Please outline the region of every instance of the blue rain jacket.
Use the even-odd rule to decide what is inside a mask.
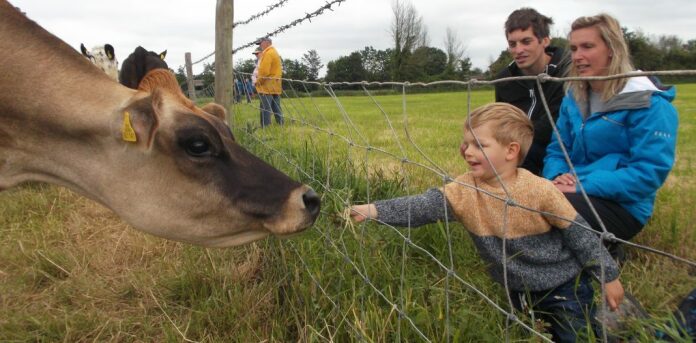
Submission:
[[[647,77],[630,78],[623,90],[611,99],[601,108],[585,118],[582,113],[587,113],[587,104],[578,106],[570,92],[564,97],[556,125],[581,183],[588,195],[615,201],[634,216],[639,221],[644,224],[652,214],[657,191],[664,182],[674,163],[678,123],[678,115],[671,103],[675,96],[675,87],[659,90]],[[547,148],[543,176],[552,180],[559,175],[571,171],[562,153],[557,137],[553,133],[551,142]]]

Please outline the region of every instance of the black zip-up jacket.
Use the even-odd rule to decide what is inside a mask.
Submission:
[[[541,175],[543,168],[543,161],[546,154],[546,148],[549,144],[552,132],[552,128],[545,112],[540,93],[534,80],[514,80],[514,81],[495,83],[495,102],[503,102],[511,104],[519,108],[529,116],[534,126],[534,139],[526,158],[521,166],[536,175]],[[563,49],[556,47],[546,47],[546,53],[552,57],[544,72],[550,76],[557,77],[564,77],[570,62]],[[563,83],[548,81],[541,85],[552,116],[555,123],[564,94]],[[496,79],[515,76],[524,76],[514,61],[497,75]]]

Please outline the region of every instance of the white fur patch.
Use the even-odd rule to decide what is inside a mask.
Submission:
[[[89,60],[93,63],[103,71],[110,77],[118,82],[118,61],[114,55],[112,60],[107,55],[104,49],[104,46],[94,46],[90,52],[89,51],[90,56],[88,56]]]

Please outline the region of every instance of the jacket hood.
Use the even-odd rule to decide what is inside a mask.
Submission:
[[[653,94],[660,96],[671,102],[675,96],[675,90],[673,86],[665,89],[660,89],[656,83],[648,77],[641,76],[629,78],[623,89],[615,96],[607,102],[601,112],[612,111],[622,109],[631,109],[648,108],[651,104],[651,98]]]
[[[676,93],[674,87],[663,87],[659,82],[659,80],[643,76],[629,78],[623,89],[616,95],[610,99],[599,108],[594,111],[596,113],[603,113],[621,110],[631,110],[645,108],[650,108],[653,95],[661,97],[670,102],[675,98]],[[581,113],[586,116],[589,115],[589,103],[579,103],[578,107]]]

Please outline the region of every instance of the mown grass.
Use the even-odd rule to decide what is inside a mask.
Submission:
[[[465,231],[456,223],[398,230],[372,225],[350,225],[341,214],[348,202],[357,203],[418,192],[445,182],[433,169],[455,176],[467,169],[458,155],[462,124],[469,101],[466,92],[407,94],[405,111],[401,95],[371,97],[319,98],[283,99],[288,125],[257,130],[258,110],[242,105],[233,109],[233,129],[240,143],[292,176],[312,185],[323,197],[322,215],[314,227],[304,234],[284,241],[270,238],[245,247],[226,249],[205,249],[162,240],[134,231],[104,208],[62,188],[32,183],[0,194],[0,341],[35,342],[72,341],[181,341],[185,339],[204,342],[369,341],[441,341],[500,342],[508,333],[513,340],[535,341],[527,331],[515,325],[506,331],[505,317],[468,286],[450,276],[433,258],[505,309],[509,308],[502,288],[490,280]],[[681,113],[677,164],[658,197],[655,215],[636,242],[696,261],[694,160],[696,145],[696,84],[679,85],[675,105]],[[653,341],[650,331],[643,327],[662,325],[681,298],[696,285],[696,271],[665,257],[632,248],[621,275],[626,288],[639,299],[653,318],[633,328],[638,341]],[[472,108],[493,100],[491,90],[474,91],[470,100]]]

